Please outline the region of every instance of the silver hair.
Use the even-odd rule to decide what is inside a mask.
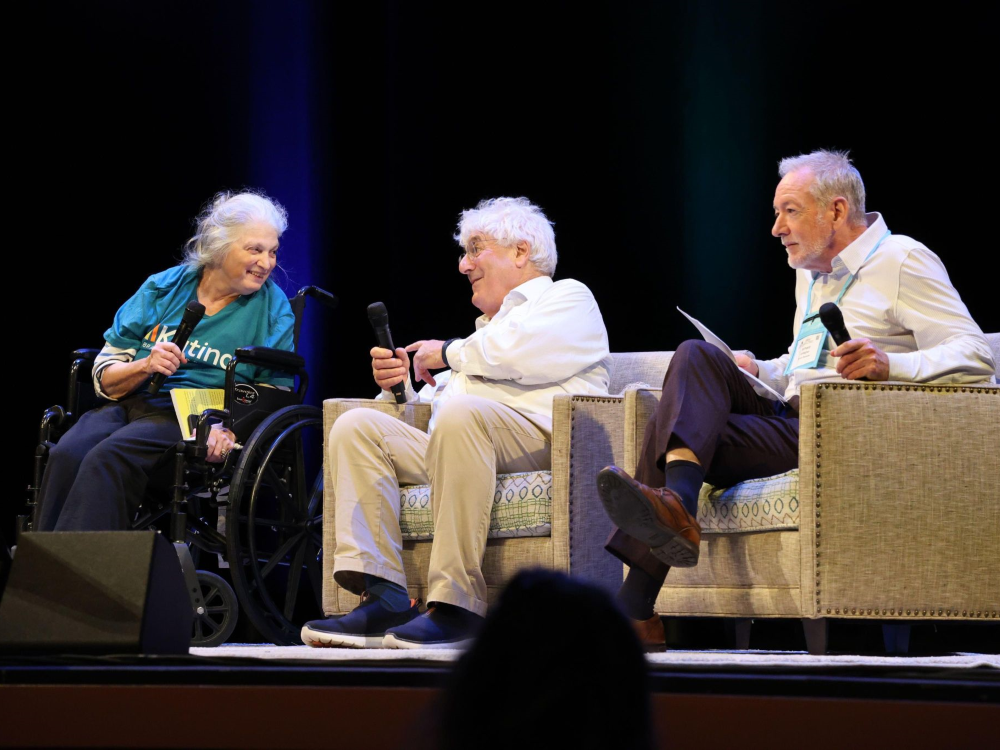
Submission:
[[[844,197],[849,205],[848,221],[851,225],[862,226],[866,225],[865,214],[865,188],[859,172],[853,165],[846,151],[817,150],[808,154],[785,158],[780,161],[778,171],[781,177],[800,170],[806,169],[814,175],[814,179],[810,186],[810,192],[820,205],[825,208],[837,197]]]
[[[474,209],[464,210],[461,214],[454,238],[463,248],[467,248],[470,238],[476,234],[487,234],[503,246],[510,247],[521,241],[527,242],[530,247],[529,259],[538,271],[549,276],[553,276],[557,262],[557,253],[552,222],[547,218],[539,207],[534,205],[525,197],[499,197],[481,201]]]
[[[196,221],[197,230],[184,246],[184,263],[199,270],[221,264],[233,243],[241,236],[246,226],[256,223],[264,223],[272,226],[280,237],[287,228],[287,211],[280,204],[259,191],[235,193],[225,191],[217,194],[206,206]]]

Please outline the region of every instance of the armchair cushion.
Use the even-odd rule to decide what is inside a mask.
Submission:
[[[703,485],[699,499],[697,518],[704,534],[798,529],[799,519],[799,475],[798,468],[781,474],[763,478],[747,480],[729,488],[715,488],[707,484]]]
[[[507,538],[550,536],[551,532],[552,500],[552,473],[547,471],[498,474],[491,515],[488,538]],[[430,485],[417,485],[400,488],[400,524],[403,540],[427,540],[433,538],[433,517],[430,502]]]

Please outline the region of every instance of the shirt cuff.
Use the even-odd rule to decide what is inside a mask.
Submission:
[[[888,379],[894,381],[904,381],[913,382],[917,380],[917,376],[919,369],[921,352],[916,351],[914,352],[887,353],[889,368]]]
[[[457,372],[461,370],[454,365],[452,360],[448,357],[447,352],[448,348],[457,342],[461,342],[465,340],[457,337],[448,340],[442,345],[441,354],[445,367]],[[456,348],[453,353],[453,355],[458,355],[460,349]],[[457,362],[461,357],[455,356],[455,362]]]

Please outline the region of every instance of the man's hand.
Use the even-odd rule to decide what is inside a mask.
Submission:
[[[431,369],[441,369],[446,367],[442,355],[442,349],[444,342],[440,340],[422,340],[410,344],[405,348],[406,352],[416,352],[413,358],[414,372],[417,381],[422,381],[436,387],[436,382],[430,372]]]
[[[759,368],[754,360],[745,354],[738,352],[734,352],[737,364],[740,368],[745,370],[756,377],[759,375]]]
[[[873,344],[869,339],[861,338],[850,340],[838,346],[830,352],[831,356],[840,358],[836,366],[837,372],[847,380],[856,380],[864,378],[870,381],[888,380],[889,374],[889,363],[887,355]]]
[[[410,360],[404,348],[397,348],[394,353],[388,349],[380,347],[373,347],[370,352],[372,359],[373,376],[377,384],[384,390],[390,390],[395,384],[407,382],[409,374]]]
[[[164,374],[162,375],[169,376],[175,373],[181,364],[186,364],[187,360],[180,348],[171,341],[163,341],[155,344],[150,353],[143,361],[146,375]]]

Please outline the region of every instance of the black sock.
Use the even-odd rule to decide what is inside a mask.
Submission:
[[[629,571],[616,596],[616,600],[619,606],[630,618],[638,620],[646,620],[653,616],[654,612],[653,608],[657,596],[664,582],[666,575],[655,578],[637,566],[630,566]]]
[[[682,501],[686,510],[694,517],[696,517],[699,494],[705,477],[705,472],[700,464],[683,460],[674,460],[666,463],[665,468],[665,486],[678,494]]]

